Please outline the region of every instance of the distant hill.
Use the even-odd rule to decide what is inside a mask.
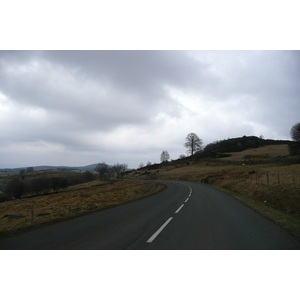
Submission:
[[[33,167],[34,169],[34,171],[49,170],[57,169],[64,170],[71,170],[90,171],[94,171],[95,168],[97,164],[98,163],[79,167],[61,166],[46,166],[48,165],[41,166],[37,166]],[[16,172],[16,173],[20,172],[20,170],[28,168],[26,167],[22,168],[8,168],[0,169],[0,172]],[[110,165],[109,167],[111,167]]]
[[[97,164],[92,164],[90,165],[78,167],[62,166],[38,166],[34,167],[34,171],[37,171],[51,169],[69,170],[92,171],[94,171],[94,170]]]

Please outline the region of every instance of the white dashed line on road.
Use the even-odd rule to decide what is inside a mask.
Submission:
[[[147,240],[147,243],[152,243],[155,239],[162,231],[170,222],[173,218],[174,217],[170,217],[154,234]],[[189,187],[190,191],[188,198],[184,201],[186,203],[190,198],[192,194],[192,188],[188,185],[184,183],[183,184]],[[184,204],[183,204],[175,211],[176,215],[184,206]]]
[[[184,204],[182,204],[176,211],[175,213],[177,213],[183,208]]]
[[[171,217],[155,232],[147,241],[147,243],[152,243],[153,241],[159,234],[168,224],[173,218]]]

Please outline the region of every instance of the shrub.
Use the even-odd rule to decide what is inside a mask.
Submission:
[[[5,191],[10,197],[14,197],[15,199],[19,198],[24,194],[25,190],[25,186],[23,182],[21,182],[18,178],[14,178],[16,179],[11,180],[8,184]]]

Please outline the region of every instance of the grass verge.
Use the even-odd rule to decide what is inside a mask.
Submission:
[[[272,221],[279,226],[284,229],[300,241],[300,220],[297,218],[275,209],[259,201],[256,202],[252,199],[245,196],[232,191],[228,189],[216,186],[212,186],[234,197],[246,205],[265,217]]]

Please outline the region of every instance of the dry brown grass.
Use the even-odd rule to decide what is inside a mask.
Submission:
[[[244,157],[249,155],[252,156],[252,159],[259,159],[257,160],[263,159],[267,159],[274,158],[280,156],[289,156],[289,152],[288,145],[270,145],[259,148],[255,148],[246,150],[241,152],[236,152],[226,153],[232,156],[224,158],[225,160],[244,161]]]
[[[292,218],[295,218],[295,222],[299,225],[300,215],[300,171],[299,164],[289,165],[285,165],[281,163],[265,164],[244,164],[244,155],[255,155],[260,158],[268,154],[270,158],[274,157],[288,155],[288,149],[286,145],[277,145],[275,146],[266,146],[261,148],[251,149],[242,152],[232,153],[231,159],[236,161],[241,160],[241,164],[233,164],[216,161],[202,161],[197,163],[183,164],[176,162],[163,167],[158,170],[139,171],[131,173],[131,178],[144,179],[179,180],[203,183],[226,189],[251,199],[254,204],[255,200],[264,206],[274,210],[274,216],[277,210]],[[293,229],[293,234],[300,239],[300,227],[296,228],[292,223]],[[258,191],[256,194],[256,170],[258,173]],[[226,156],[225,160],[229,160]]]
[[[258,173],[258,192],[257,197],[258,201],[262,201],[275,208],[294,215],[300,218],[300,172],[299,165],[289,165],[291,166],[277,165],[270,166],[262,165],[225,165],[221,163],[209,163],[204,162],[173,169],[168,171],[164,168],[154,175],[147,175],[156,179],[184,180],[196,182],[200,182],[228,189],[254,199],[256,188],[256,170]]]
[[[35,226],[45,223],[52,222],[72,216],[88,212],[87,205],[93,204],[97,205],[98,209],[103,209],[133,201],[146,197],[158,192],[164,188],[164,185],[150,182],[135,182],[121,181],[111,184],[96,186],[91,186],[100,182],[96,181],[71,187],[71,190],[60,193],[53,194],[18,200],[16,200],[0,203],[0,232],[1,234],[32,226],[31,221],[31,210],[34,209],[35,219]],[[25,217],[18,219],[10,219],[4,216],[11,214],[20,214]]]

